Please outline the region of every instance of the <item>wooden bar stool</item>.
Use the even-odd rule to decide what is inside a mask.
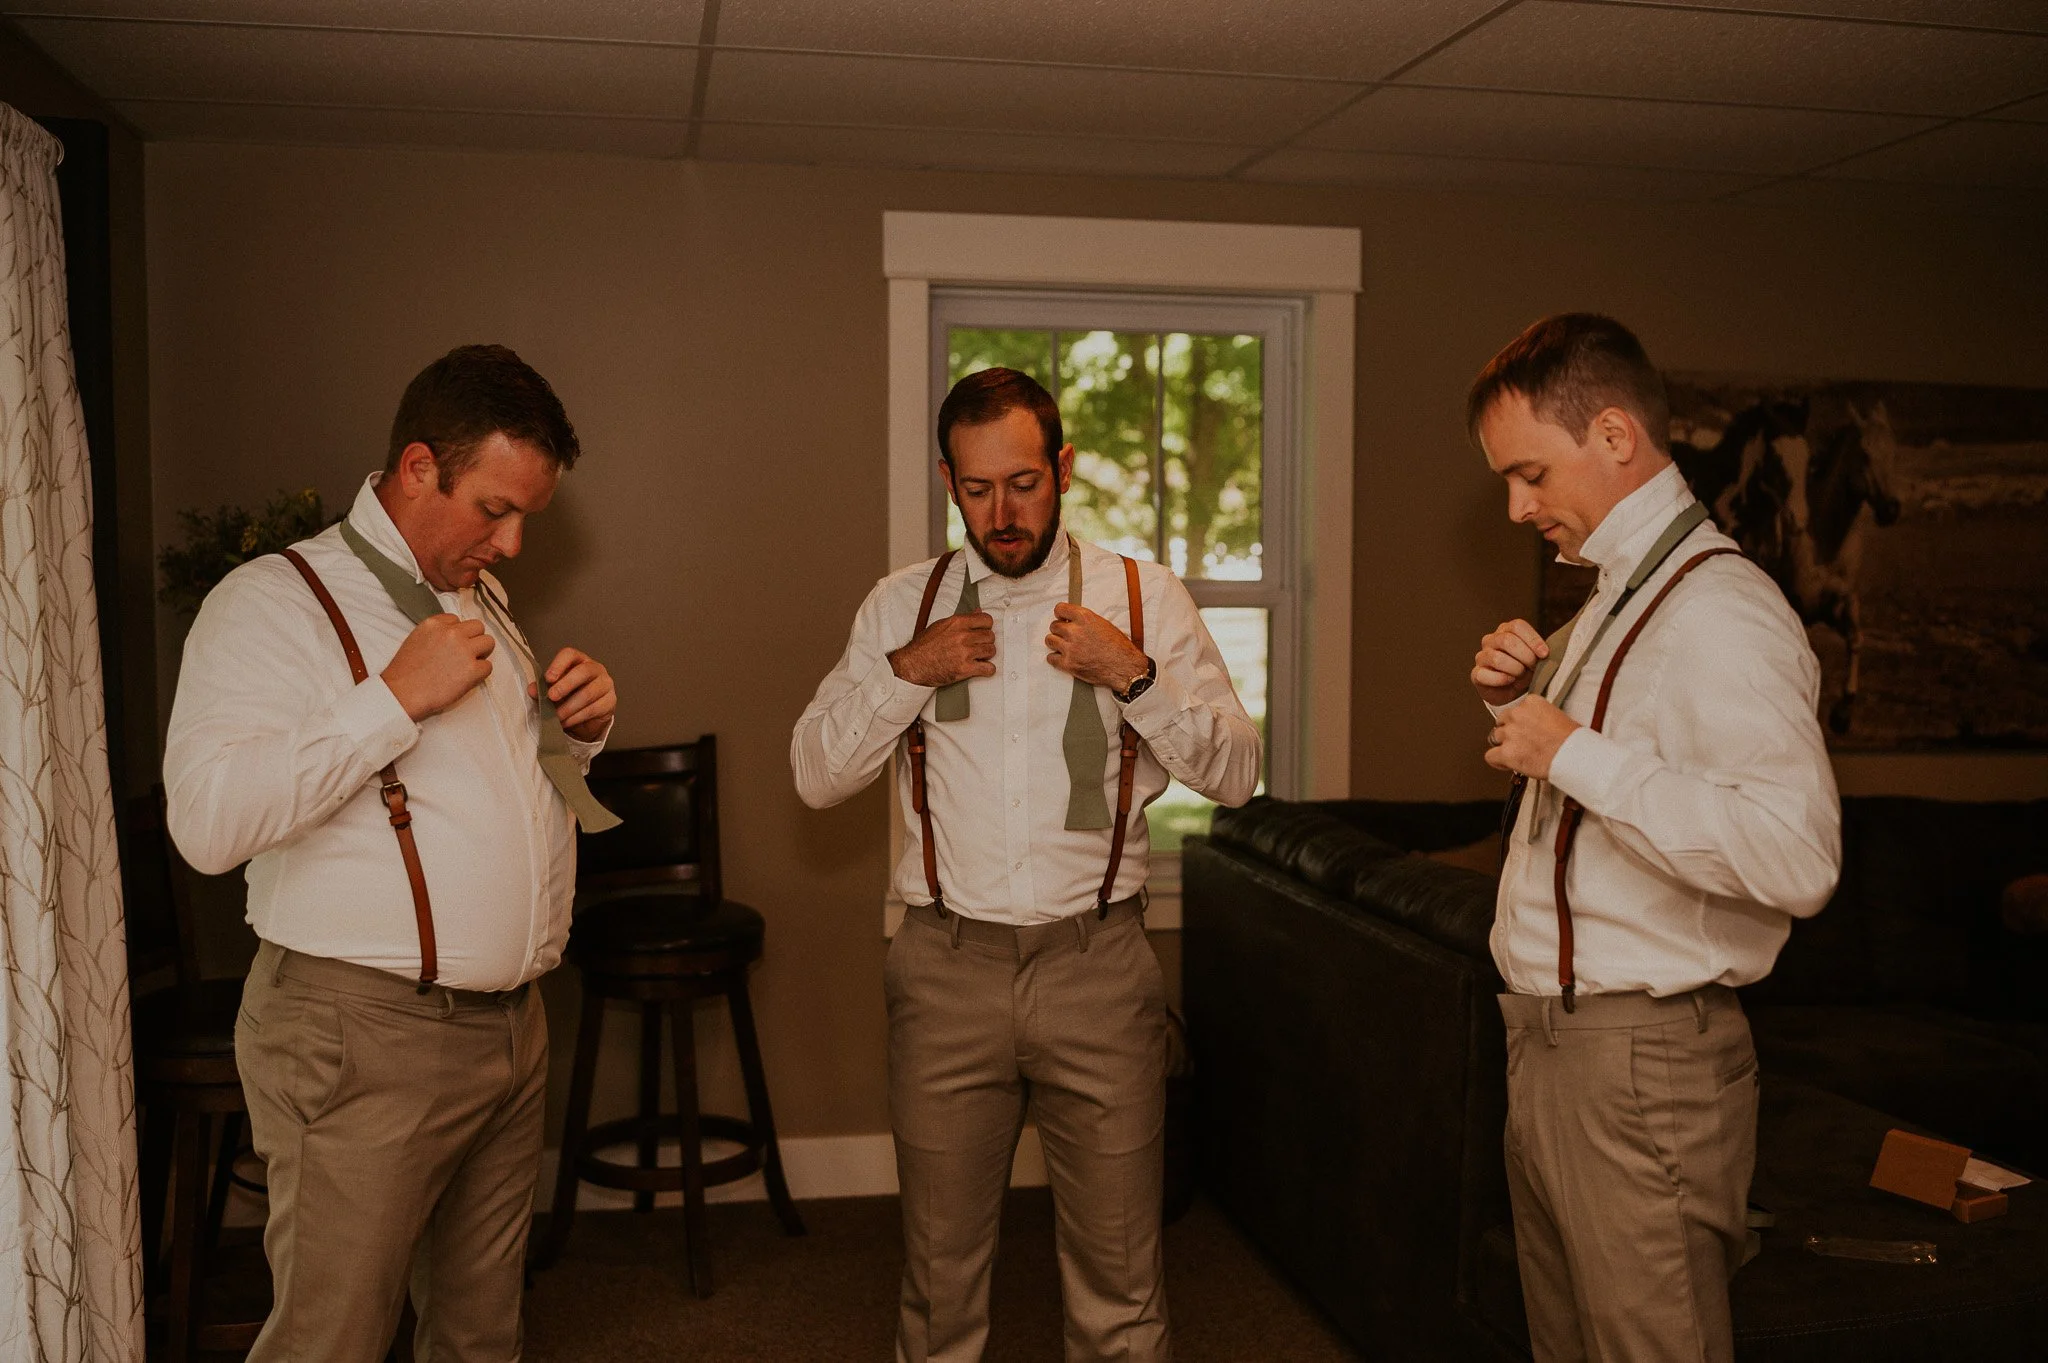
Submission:
[[[765,923],[755,910],[722,897],[716,800],[716,739],[708,734],[692,744],[604,753],[592,764],[591,791],[625,821],[615,830],[579,838],[579,893],[586,900],[573,921],[567,953],[582,975],[583,1001],[552,1216],[533,1257],[537,1269],[554,1264],[569,1236],[580,1181],[634,1192],[636,1212],[651,1212],[656,1192],[682,1192],[689,1282],[700,1298],[711,1293],[711,1265],[705,1222],[705,1189],[762,1172],[770,1203],[788,1235],[802,1235],[805,1229],[786,1186],[746,979],[747,968],[761,955]],[[589,1112],[606,1001],[617,999],[636,1004],[640,1015],[639,1102],[636,1116],[589,1126]],[[699,1112],[693,1010],[705,998],[723,998],[730,1011],[748,1105],[746,1120]],[[678,1111],[663,1115],[659,1103],[664,1012],[670,1032]],[[706,1138],[734,1142],[740,1150],[707,1163],[701,1146]],[[601,1158],[600,1150],[629,1143],[638,1147],[634,1165]],[[659,1141],[678,1140],[680,1165],[658,1164]]]
[[[268,1302],[236,1319],[206,1318],[210,1268],[217,1265],[221,1225],[232,1183],[264,1190],[233,1172],[244,1141],[246,1107],[234,1053],[234,1027],[243,983],[239,979],[201,980],[183,863],[167,840],[161,788],[127,804],[122,859],[131,977],[131,1002],[140,1135],[144,1267],[147,1314],[161,1329],[162,1359],[182,1363],[195,1351],[245,1350],[253,1344],[267,1314]],[[168,1257],[162,1254],[166,1196],[171,1203]]]

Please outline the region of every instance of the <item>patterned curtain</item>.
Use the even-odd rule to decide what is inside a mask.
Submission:
[[[143,1341],[132,1078],[124,933],[109,776],[91,552],[92,526],[87,455],[68,335],[64,259],[55,171],[62,152],[56,139],[14,109],[0,104],[0,963],[0,1360],[140,1360]]]

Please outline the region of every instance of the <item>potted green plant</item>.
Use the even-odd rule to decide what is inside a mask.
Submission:
[[[195,614],[207,593],[235,567],[317,533],[330,523],[318,491],[308,488],[295,493],[280,492],[256,511],[224,505],[211,512],[184,510],[178,515],[185,532],[185,543],[162,550],[157,560],[162,580],[160,599],[183,614]]]

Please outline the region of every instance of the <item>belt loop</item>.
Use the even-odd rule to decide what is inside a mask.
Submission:
[[[1705,1034],[1709,1027],[1707,1004],[1703,989],[1693,991],[1690,996],[1696,1016],[1698,1033]]]
[[[277,953],[276,960],[272,976],[273,987],[281,986],[284,975],[285,966],[289,953],[289,949],[280,947]]]
[[[445,1021],[453,1016],[455,999],[452,990],[444,987],[438,990],[440,997],[440,1011],[439,1016]]]
[[[959,950],[961,942],[961,920],[959,914],[946,913],[942,910],[946,920],[950,925],[950,933],[951,945],[954,950]]]
[[[1077,932],[1079,952],[1084,953],[1088,952],[1090,935],[1089,916],[1086,912],[1071,917]]]
[[[1543,1023],[1546,1036],[1549,1045],[1554,1048],[1560,1044],[1555,1025],[1553,1010],[1556,1000],[1551,996],[1545,995],[1543,999]]]

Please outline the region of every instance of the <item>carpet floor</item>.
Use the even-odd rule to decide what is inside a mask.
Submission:
[[[800,1203],[809,1234],[785,1238],[764,1203],[719,1204],[709,1209],[715,1293],[698,1301],[684,1284],[680,1211],[580,1213],[560,1263],[535,1278],[528,1299],[528,1363],[584,1363],[687,1359],[695,1363],[804,1363],[891,1358],[902,1250],[897,1200],[873,1197]],[[1176,1357],[1183,1363],[1355,1363],[1358,1358],[1317,1312],[1284,1283],[1212,1205],[1202,1202],[1166,1232],[1167,1283]],[[1058,1363],[1062,1334],[1050,1195],[1038,1188],[1010,1194],[993,1284],[988,1363]]]

